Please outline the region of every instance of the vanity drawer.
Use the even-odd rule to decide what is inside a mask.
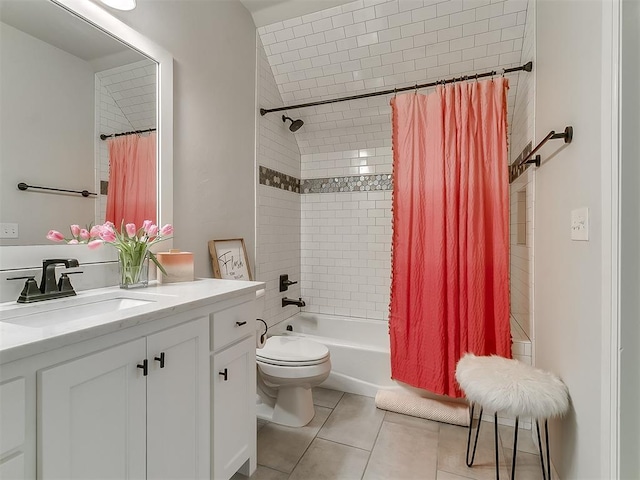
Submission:
[[[214,352],[221,348],[249,335],[255,335],[255,302],[251,301],[211,314],[212,326],[210,330],[212,335],[211,344]]]

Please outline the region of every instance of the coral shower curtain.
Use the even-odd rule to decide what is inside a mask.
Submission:
[[[394,169],[392,277],[390,315],[392,378],[438,394],[461,397],[454,375],[456,363],[466,351],[481,355],[495,354],[511,358],[511,344],[509,318],[508,252],[508,196],[506,119],[506,97],[509,80],[498,78],[483,82],[457,83],[443,87],[428,95],[406,94],[392,100]]]
[[[106,220],[111,222],[119,228],[123,219],[125,223],[135,223],[139,228],[145,220],[151,220],[156,223],[157,200],[156,189],[156,133],[152,132],[149,136],[141,136],[134,134],[115,137],[108,140],[110,168],[107,201]]]

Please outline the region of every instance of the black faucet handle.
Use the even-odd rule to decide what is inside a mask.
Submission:
[[[20,277],[15,277],[7,278],[7,280],[15,280],[26,279],[23,289],[17,301],[19,303],[26,303],[36,296],[41,294],[40,290],[35,280],[34,276],[22,276]]]
[[[74,291],[74,289],[70,282],[68,275],[75,274],[79,274],[84,272],[81,271],[74,272],[62,272],[58,282],[57,288],[58,286],[58,291],[63,292],[67,292]]]

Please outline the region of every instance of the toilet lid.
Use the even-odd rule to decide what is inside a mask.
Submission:
[[[280,362],[310,362],[324,359],[329,356],[329,351],[326,346],[317,342],[294,336],[273,336],[268,338],[263,348],[256,351],[257,357],[262,359]]]

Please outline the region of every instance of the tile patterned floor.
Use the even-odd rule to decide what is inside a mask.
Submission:
[[[391,480],[490,480],[495,478],[495,456],[492,424],[484,423],[481,429],[474,466],[470,468],[465,465],[467,428],[440,423],[376,409],[373,398],[318,388],[313,391],[317,414],[307,427],[294,428],[258,421],[258,469],[250,480],[332,480],[336,479]],[[542,477],[537,447],[531,438],[530,431],[521,430],[518,439],[518,452],[516,474],[517,480],[538,480]],[[501,478],[509,478],[512,454],[513,428],[501,426],[499,430]],[[232,480],[246,480],[245,476],[237,473]]]

